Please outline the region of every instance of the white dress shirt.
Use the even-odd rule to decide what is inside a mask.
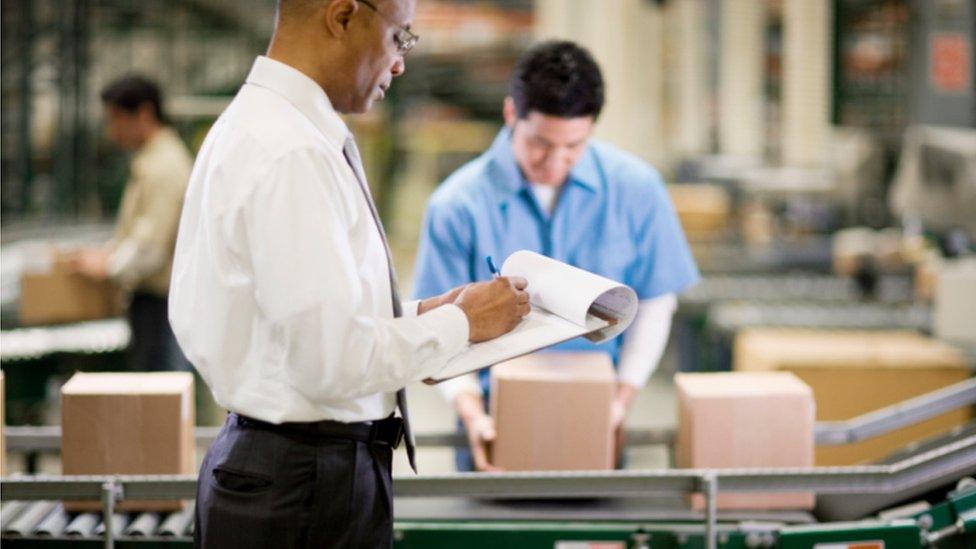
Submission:
[[[213,126],[199,152],[188,186],[175,255],[169,305],[171,323],[182,349],[210,387],[218,403],[229,410],[270,422],[333,420],[348,422],[380,419],[393,413],[396,389],[435,374],[468,343],[468,324],[465,314],[453,304],[416,316],[417,303],[404,304],[405,318],[394,319],[386,253],[364,194],[341,149],[350,133],[319,85],[296,69],[265,57],[258,58],[239,93]]]

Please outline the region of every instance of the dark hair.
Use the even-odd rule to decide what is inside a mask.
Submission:
[[[526,118],[531,111],[537,111],[543,114],[567,118],[589,116],[598,117],[604,102],[604,86],[600,68],[588,51],[570,41],[547,41],[532,47],[518,59],[509,87],[509,94],[512,98],[519,118]]]
[[[148,79],[139,75],[128,75],[112,82],[103,89],[100,95],[102,100],[105,104],[117,107],[130,113],[135,113],[141,105],[146,103],[150,104],[157,119],[161,122],[167,122],[167,118],[163,111],[161,93],[158,86]]]

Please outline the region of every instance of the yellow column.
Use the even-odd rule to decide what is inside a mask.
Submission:
[[[764,2],[760,0],[722,0],[721,4],[719,68],[719,149],[722,154],[760,157],[764,154],[765,141],[763,84],[765,76],[763,63],[765,20]]]
[[[826,159],[830,127],[830,100],[831,78],[830,67],[831,15],[830,2],[826,0],[783,0],[783,56],[782,135],[781,150],[783,165],[818,167],[823,165]]]

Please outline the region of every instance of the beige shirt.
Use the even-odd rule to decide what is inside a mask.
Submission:
[[[184,196],[194,160],[187,147],[171,128],[162,128],[134,155],[119,212],[114,237],[110,245],[109,276],[126,288],[166,296],[168,291],[177,231]]]

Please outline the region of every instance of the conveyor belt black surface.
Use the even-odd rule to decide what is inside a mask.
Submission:
[[[702,522],[704,513],[690,510],[680,497],[555,500],[480,500],[457,498],[399,498],[395,504],[395,519],[399,521],[434,520],[454,521],[473,520],[536,520],[569,522],[580,521],[651,521]],[[3,538],[38,539],[99,539],[104,531],[101,515],[96,513],[67,514],[59,502],[42,501],[34,502],[13,501],[4,503],[0,511]],[[192,502],[183,512],[165,514],[153,513],[117,513],[113,519],[119,540],[191,540],[193,527],[193,507]],[[809,524],[816,521],[811,514],[803,511],[765,511],[747,512],[719,512],[718,519],[722,522],[758,521],[791,524]]]

